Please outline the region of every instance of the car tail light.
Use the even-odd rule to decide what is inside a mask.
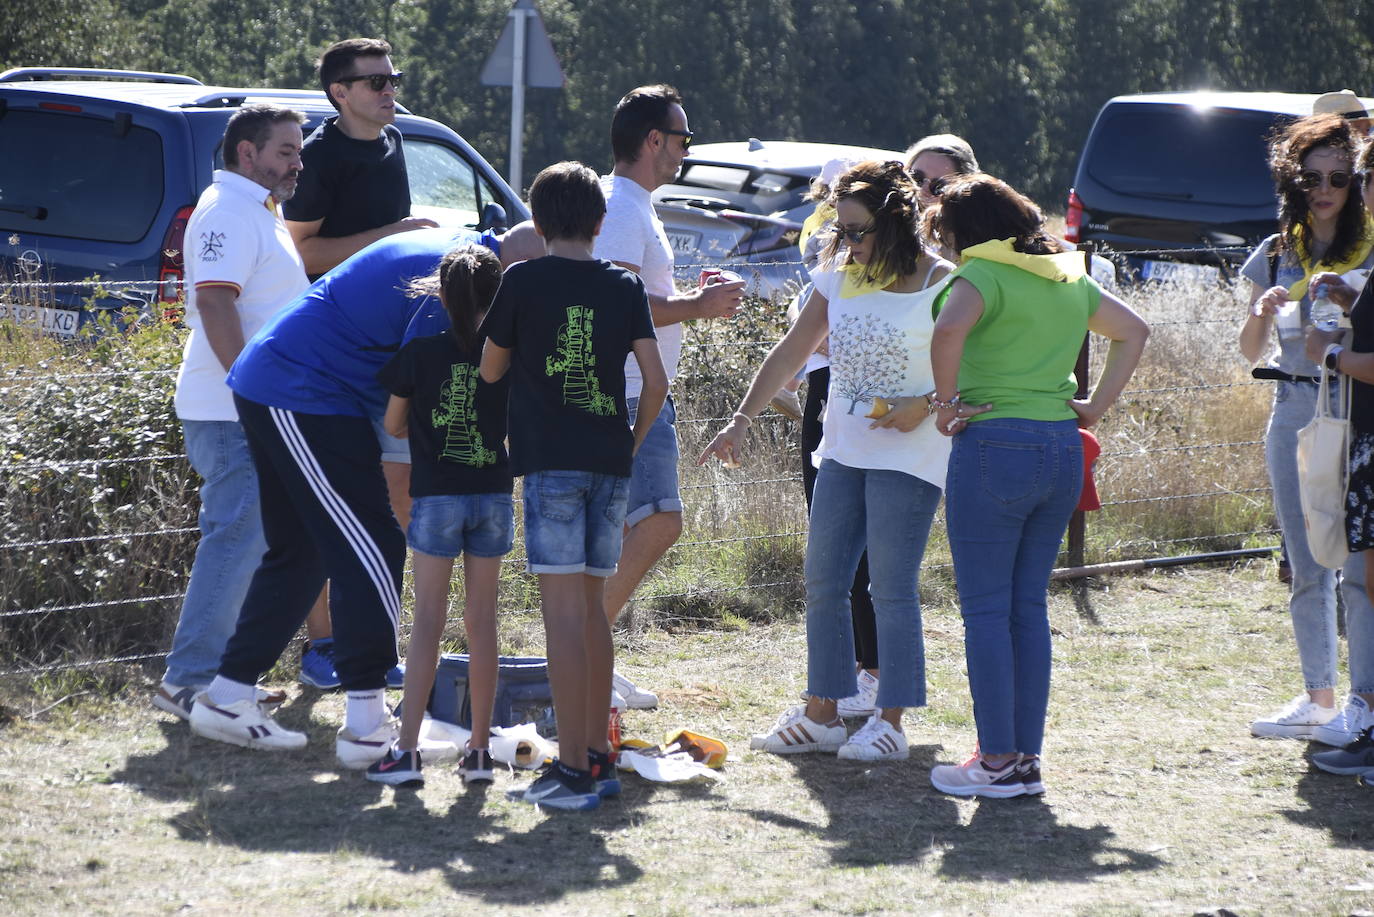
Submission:
[[[186,226],[195,207],[187,205],[179,209],[167,229],[161,249],[158,280],[159,286],[159,301],[164,307],[164,317],[170,320],[179,320],[184,307],[184,292],[181,285],[184,280],[184,264],[183,249]]]
[[[1084,210],[1082,202],[1074,189],[1070,189],[1065,217],[1065,240],[1076,244],[1081,241],[1081,232]]]

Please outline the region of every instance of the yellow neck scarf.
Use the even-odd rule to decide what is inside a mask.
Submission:
[[[1342,274],[1361,266],[1369,257],[1374,248],[1374,219],[1367,213],[1361,239],[1349,257],[1339,262],[1324,260],[1313,262],[1304,240],[1297,236],[1293,237],[1295,255],[1303,271],[1302,279],[1289,286],[1289,299],[1294,301],[1301,300],[1307,291],[1311,277],[1315,274],[1327,271]]]
[[[1044,255],[1027,254],[1015,251],[1012,238],[1000,240],[992,240],[972,246],[962,251],[960,259],[961,264],[973,258],[979,258],[1016,267],[1054,282],[1072,282],[1087,274],[1083,253],[1075,251]]]
[[[841,281],[840,294],[841,298],[851,298],[883,290],[897,279],[896,275],[884,276],[869,280],[865,280],[866,266],[856,263],[851,263],[841,266]]]

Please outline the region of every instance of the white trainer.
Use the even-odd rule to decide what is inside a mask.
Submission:
[[[342,767],[355,770],[366,769],[386,754],[398,737],[398,726],[396,720],[387,718],[376,729],[364,736],[358,736],[345,726],[340,728],[336,737],[336,758]],[[421,755],[428,758],[428,751],[422,747]]]
[[[656,694],[638,687],[631,681],[617,672],[613,672],[612,686],[614,691],[619,693],[623,698],[627,709],[652,709],[658,706],[659,701]]]
[[[1351,693],[1348,698],[1344,708],[1328,722],[1313,729],[1311,739],[1335,747],[1343,747],[1354,741],[1365,728],[1374,725],[1374,714],[1367,703],[1357,694]]]
[[[837,700],[837,709],[838,715],[845,718],[856,717],[870,717],[877,711],[876,702],[879,683],[879,679],[865,670],[861,670],[857,677],[858,688],[856,694]]]
[[[173,714],[184,720],[189,720],[196,695],[205,690],[204,686],[182,687],[163,680],[152,698],[152,706]],[[285,692],[275,689],[266,689],[259,686],[256,690],[256,702],[268,711],[284,702],[286,698]]]
[[[203,692],[195,696],[189,719],[191,730],[198,735],[242,747],[265,750],[299,750],[307,745],[307,736],[303,733],[287,730],[275,721],[258,702],[246,699],[222,706],[211,702],[207,693]]]
[[[1255,737],[1278,738],[1311,739],[1316,728],[1326,724],[1338,715],[1335,707],[1324,707],[1312,701],[1306,692],[1298,695],[1282,708],[1252,722],[1251,733]]]
[[[768,732],[751,737],[750,748],[777,754],[794,754],[814,752],[836,752],[847,740],[847,731],[843,724],[827,725],[817,723],[805,716],[805,705],[797,705],[784,712]]]
[[[905,735],[894,727],[880,715],[876,713],[838,749],[837,756],[845,759],[865,761],[904,760],[908,758],[909,746]]]
[[[930,783],[940,792],[960,796],[975,796],[991,798],[1010,798],[1027,794],[1028,790],[1019,768],[1019,756],[1010,758],[999,767],[990,767],[980,753],[976,752],[960,765],[939,765],[930,770]]]

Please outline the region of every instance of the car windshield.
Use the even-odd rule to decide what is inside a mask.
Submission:
[[[675,183],[660,190],[656,197],[660,200],[691,202],[709,209],[734,209],[757,214],[776,215],[804,206],[803,196],[811,183],[807,176],[751,168],[734,164],[703,162],[689,159],[684,164],[682,173]]]
[[[1206,107],[1120,104],[1106,110],[1094,132],[1093,146],[1087,161],[1087,170],[1096,181],[1119,194],[1240,206],[1262,206],[1274,203],[1274,191],[1267,165],[1266,137],[1275,122],[1275,116],[1263,113]]]

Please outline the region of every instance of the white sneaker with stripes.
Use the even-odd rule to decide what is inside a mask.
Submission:
[[[897,760],[904,760],[908,758],[909,748],[905,735],[894,727],[880,715],[876,713],[839,748],[837,754],[839,758],[864,761]]]
[[[776,754],[793,754],[815,752],[835,752],[846,742],[847,731],[842,723],[827,725],[814,722],[805,716],[805,705],[796,705],[782,714],[769,732],[752,736],[750,743],[751,749],[765,751]]]
[[[297,750],[306,747],[308,737],[303,733],[288,730],[281,726],[254,700],[244,700],[221,706],[211,702],[206,692],[195,696],[189,719],[191,729],[198,735],[242,747],[266,750]]]

